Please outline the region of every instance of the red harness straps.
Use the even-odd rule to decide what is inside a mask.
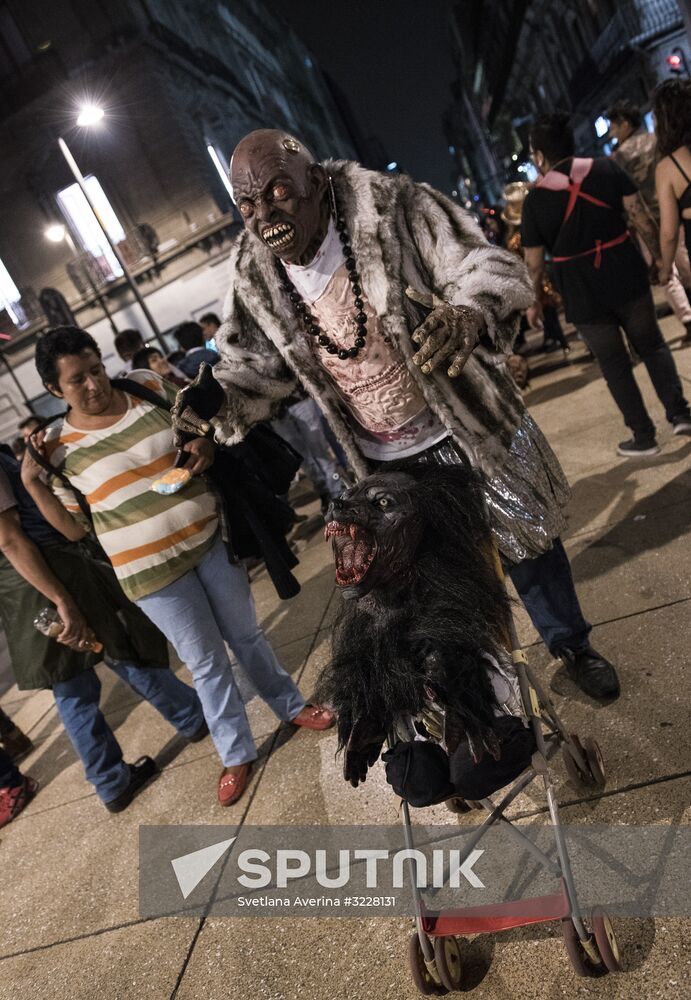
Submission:
[[[593,159],[573,158],[569,176],[558,171],[551,170],[537,181],[537,186],[556,191],[569,190],[569,199],[557,240],[565,224],[571,216],[579,198],[595,205],[613,211],[613,206],[581,190],[583,182],[588,175],[593,165]],[[582,252],[566,256],[552,256],[553,263],[560,263],[587,256],[594,255],[593,265],[598,269],[601,265],[603,251],[623,243],[631,237],[627,230],[618,236],[607,241],[596,240],[593,247]]]

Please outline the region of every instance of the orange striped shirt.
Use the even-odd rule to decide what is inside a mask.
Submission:
[[[162,496],[151,489],[153,481],[173,466],[176,457],[169,412],[127,394],[127,412],[108,428],[91,431],[77,430],[64,421],[53,424],[47,435],[46,450],[52,464],[61,468],[72,484],[86,497],[93,519],[93,527],[128,597],[134,600],[160,590],[194,568],[212,544],[219,526],[216,497],[203,477],[196,476],[176,494]],[[143,384],[172,403],[177,389],[150,371],[133,371],[128,377]],[[54,478],[50,486],[68,511],[78,517],[82,516],[74,494]]]

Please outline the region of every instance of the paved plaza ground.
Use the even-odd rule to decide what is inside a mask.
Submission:
[[[39,794],[17,821],[0,832],[0,1000],[140,1000],[346,1000],[408,1000],[418,995],[407,970],[407,944],[413,922],[403,918],[140,918],[138,904],[138,836],[140,824],[281,824],[398,823],[397,803],[378,765],[364,787],[354,790],[342,781],[333,731],[321,734],[279,727],[265,705],[243,686],[260,755],[248,792],[235,807],[222,811],[215,802],[219,764],[210,740],[185,746],[151,707],[100,667],[104,683],[103,707],[130,761],[146,752],[158,758],[163,774],[120,816],[107,813],[87,785],[59,721],[50,692],[5,691],[0,703],[37,744],[22,768],[42,782]],[[689,734],[691,614],[691,438],[673,437],[641,365],[635,370],[659,428],[660,456],[645,461],[616,458],[615,449],[625,432],[596,365],[585,361],[582,346],[575,340],[570,362],[562,367],[560,354],[543,357],[524,398],[558,454],[573,487],[566,541],[584,610],[594,625],[593,643],[619,666],[623,691],[617,703],[603,708],[576,690],[542,646],[521,609],[520,632],[532,664],[554,688],[556,705],[570,729],[597,736],[609,771],[605,793],[585,793],[568,782],[560,760],[555,763],[556,783],[565,823],[681,824],[689,821],[691,759]],[[568,963],[558,926],[550,924],[476,939],[464,947],[469,993],[476,1000],[596,997],[676,1000],[691,980],[687,920],[662,918],[618,922],[626,972],[600,980],[577,979]],[[311,519],[298,528],[302,593],[291,602],[278,602],[264,572],[254,574],[254,592],[261,621],[287,669],[308,695],[329,651],[330,628],[338,605],[329,546],[324,544],[316,499],[301,508]],[[691,349],[678,346],[683,329],[672,317],[662,323],[691,398]],[[470,824],[474,816],[454,817],[442,806],[419,812],[417,821]],[[521,811],[543,817],[545,805],[537,789],[522,797]]]

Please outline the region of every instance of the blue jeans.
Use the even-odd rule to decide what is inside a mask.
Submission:
[[[558,655],[560,649],[566,647],[572,650],[580,650],[587,644],[591,626],[583,616],[573,582],[569,561],[561,540],[556,538],[551,549],[534,559],[526,559],[506,566],[507,571],[536,628],[552,655]]]
[[[257,622],[255,608],[245,568],[230,563],[225,545],[218,539],[195,568],[163,589],[139,599],[136,603],[169,640],[192,674],[210,732],[223,764],[228,767],[256,760],[256,749],[241,697],[234,680],[225,642],[229,645],[239,664],[258,693],[281,720],[286,721],[295,717],[305,707],[305,701],[291,678],[281,666]]]
[[[282,437],[303,457],[303,468],[312,482],[318,494],[332,498],[339,497],[346,487],[340,476],[336,460],[331,453],[324,429],[325,420],[316,403],[308,398],[290,406],[283,417],[272,420],[272,427]]]
[[[128,786],[130,779],[130,769],[123,759],[121,747],[99,707],[101,684],[95,670],[87,670],[70,679],[55,683],[52,688],[57,708],[68,736],[84,767],[87,779],[93,785],[102,801],[108,802],[118,797]],[[111,661],[106,664],[143,698],[148,701],[185,737],[192,736],[203,724],[203,713],[199,699],[193,688],[178,679],[172,671],[164,668],[143,668],[133,663]]]

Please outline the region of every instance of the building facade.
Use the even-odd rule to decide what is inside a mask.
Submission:
[[[458,190],[465,196],[469,187],[486,205],[498,202],[505,182],[521,177],[527,168],[529,123],[541,112],[559,110],[571,113],[579,151],[591,154],[602,151],[606,140],[601,117],[612,102],[625,96],[648,109],[651,89],[671,73],[689,74],[691,51],[681,5],[675,0],[488,0],[468,0],[455,6],[450,27],[457,75],[452,104],[445,118],[450,147],[455,150]]]
[[[39,304],[42,289],[54,289],[63,296],[76,321],[96,335],[107,358],[112,356],[113,329],[135,326],[148,336],[146,323],[57,145],[62,135],[86,179],[103,224],[127,263],[159,327],[164,331],[208,309],[219,310],[225,288],[223,262],[239,226],[224,176],[232,148],[245,133],[257,127],[282,127],[302,137],[318,156],[355,157],[349,133],[321,71],[292,29],[254,0],[5,0],[0,3],[0,123],[4,153],[0,163],[0,289],[6,309],[0,320],[0,331],[13,336],[2,349],[28,400],[43,403],[31,361],[35,339],[48,322]],[[5,375],[0,381],[0,439],[16,415],[26,416],[26,402],[17,398],[17,385]],[[103,120],[92,128],[76,127],[77,110],[86,103],[103,109]]]

